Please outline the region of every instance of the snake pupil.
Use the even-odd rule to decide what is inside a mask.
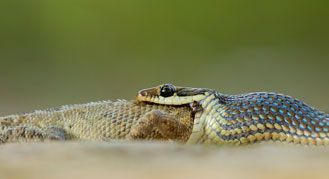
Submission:
[[[160,95],[163,97],[168,97],[173,95],[175,91],[174,87],[171,85],[163,85],[165,86],[161,87],[160,91]]]

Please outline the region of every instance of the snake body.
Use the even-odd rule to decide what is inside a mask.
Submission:
[[[283,94],[264,92],[243,94],[241,95],[228,95],[219,93],[212,89],[200,88],[177,87],[169,84],[165,84],[157,87],[147,89],[140,91],[137,97],[138,100],[152,103],[170,105],[184,105],[188,104],[200,107],[195,112],[194,124],[192,133],[187,143],[204,143],[227,144],[244,144],[265,141],[277,141],[281,143],[288,143],[308,145],[325,145],[329,144],[329,114],[320,111],[299,100]]]

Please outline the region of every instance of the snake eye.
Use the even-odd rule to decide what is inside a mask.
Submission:
[[[160,95],[163,97],[167,97],[172,96],[175,92],[175,88],[174,86],[169,84],[166,84],[162,86],[160,90]]]

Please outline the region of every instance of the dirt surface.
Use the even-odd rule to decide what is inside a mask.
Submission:
[[[171,143],[130,143],[118,142],[114,143],[96,142],[55,142],[53,143],[40,143],[6,144],[0,146],[0,178],[22,178],[26,179],[43,178],[113,178],[155,178],[159,179],[166,178],[261,178],[325,178],[329,176],[329,148],[323,147],[296,147],[272,145],[255,145],[247,147],[194,146]]]

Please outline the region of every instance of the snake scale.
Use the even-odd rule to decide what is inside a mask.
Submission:
[[[179,87],[169,84],[165,84],[157,87],[143,90],[139,92],[138,100],[157,104],[176,105],[181,105],[192,104],[196,107],[193,131],[187,143],[204,143],[227,144],[244,144],[265,141],[277,141],[281,143],[288,143],[308,145],[325,145],[329,144],[329,115],[314,108],[298,100],[286,95],[276,93],[262,92],[237,95],[228,95],[219,93],[212,89]]]

